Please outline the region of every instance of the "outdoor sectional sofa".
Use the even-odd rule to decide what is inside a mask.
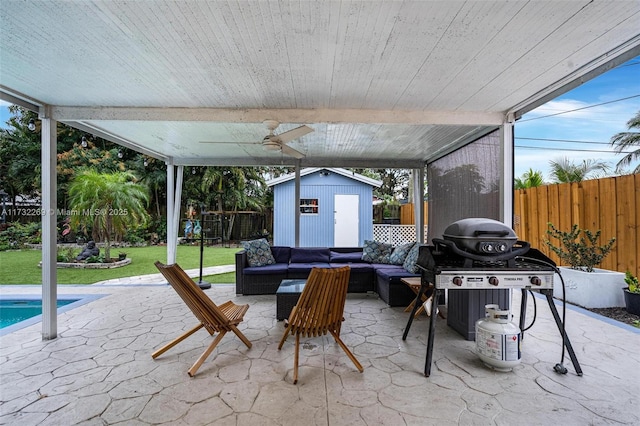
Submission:
[[[382,300],[391,306],[405,306],[415,299],[415,295],[408,286],[400,281],[402,277],[418,277],[420,274],[408,272],[402,265],[369,262],[363,259],[363,247],[347,248],[309,248],[278,246],[270,247],[275,263],[263,266],[249,266],[247,250],[242,250],[236,253],[235,257],[236,273],[236,293],[244,295],[265,294],[275,294],[282,280],[287,279],[306,279],[313,267],[328,268],[336,268],[349,265],[351,269],[348,291],[352,293],[376,292]]]

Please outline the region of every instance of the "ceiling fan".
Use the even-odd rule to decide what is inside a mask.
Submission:
[[[275,120],[264,120],[263,123],[269,131],[268,135],[264,137],[262,141],[256,142],[235,142],[239,144],[261,144],[266,150],[275,151],[279,151],[284,154],[289,155],[298,159],[304,158],[306,155],[286,145],[288,142],[301,137],[315,130],[305,125],[300,126],[294,129],[278,134],[274,134],[275,129],[280,125],[279,121]],[[204,143],[221,143],[219,142],[201,142]]]

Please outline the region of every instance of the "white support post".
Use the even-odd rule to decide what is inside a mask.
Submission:
[[[180,210],[184,166],[177,166],[177,173],[175,172],[176,168],[172,163],[167,165],[167,264],[172,264],[176,263],[177,255],[177,243],[179,232]]]
[[[416,228],[416,241],[419,243],[424,243],[424,203],[423,199],[424,189],[424,167],[412,170],[413,183],[414,221]]]
[[[167,264],[173,264],[176,260],[176,246],[170,243],[175,240],[173,222],[174,224],[174,204],[175,184],[174,177],[175,179],[174,165],[167,162],[167,240]]]
[[[57,199],[56,195],[57,187],[57,173],[56,169],[57,157],[57,142],[56,121],[50,118],[50,107],[46,106],[40,109],[41,131],[41,163],[42,167],[41,176],[42,206],[41,204],[42,247],[42,340],[56,339],[57,335],[57,235],[56,221]]]
[[[514,177],[514,154],[513,119],[508,117],[500,128],[501,146],[501,159],[502,169],[500,187],[500,205],[502,209],[501,214],[501,221],[513,229],[513,195],[514,191],[513,187]],[[508,309],[511,314],[513,302],[513,289],[510,289],[508,301],[509,303]]]
[[[300,246],[300,185],[300,180],[301,176],[300,171],[300,161],[296,161],[295,170],[295,217],[295,248]]]
[[[179,234],[181,198],[183,180],[183,176],[184,166],[177,166],[177,168],[174,197],[174,206],[173,221],[174,237],[171,243],[173,246],[173,250],[174,256],[173,263],[175,263],[177,258],[177,247]]]
[[[514,177],[514,151],[513,122],[507,119],[500,128],[501,144],[501,149],[502,179],[500,183],[500,204],[502,208],[501,215],[501,221],[513,229],[513,216],[514,212],[513,203],[513,195],[514,191],[513,187]]]

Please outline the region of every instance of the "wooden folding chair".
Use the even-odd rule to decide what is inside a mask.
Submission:
[[[155,265],[198,319],[200,324],[154,352],[151,357],[154,359],[179,343],[203,327],[212,335],[216,332],[219,333],[211,343],[188,371],[189,376],[193,377],[199,368],[229,330],[235,333],[247,347],[251,348],[252,344],[236,326],[243,321],[243,317],[250,305],[237,305],[230,301],[218,306],[199,288],[178,264],[166,265],[155,261]]]
[[[293,383],[296,384],[298,379],[298,369],[300,336],[307,337],[314,337],[330,333],[359,371],[363,372],[363,367],[339,337],[341,325],[344,320],[344,309],[350,272],[350,267],[346,266],[338,269],[318,268],[313,268],[297,303],[293,308],[278,348],[280,350],[289,334],[295,334],[296,338],[295,346]]]

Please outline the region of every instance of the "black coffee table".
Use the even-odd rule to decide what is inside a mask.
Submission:
[[[306,283],[306,279],[284,279],[281,283],[276,292],[276,317],[279,322],[288,318],[293,308],[296,304]]]

